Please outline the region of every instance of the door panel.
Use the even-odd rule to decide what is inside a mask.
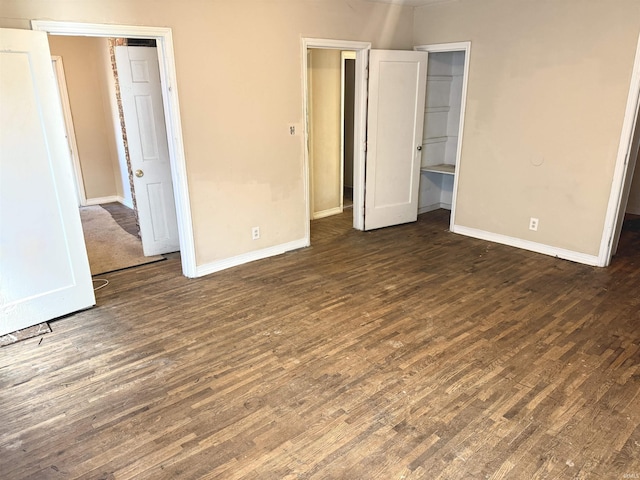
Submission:
[[[143,172],[141,177],[134,175],[134,187],[144,254],[148,256],[179,251],[179,240],[168,146],[166,132],[158,62],[156,48],[117,46],[115,50],[117,67],[132,170]]]
[[[427,61],[427,52],[371,50],[370,62],[368,127],[365,204],[365,231],[417,220],[420,163],[420,152],[424,115]]]
[[[70,156],[65,136],[64,120],[57,93],[46,34],[25,30],[0,29],[0,157],[0,335],[8,333],[92,306],[95,302],[89,267],[75,194]]]

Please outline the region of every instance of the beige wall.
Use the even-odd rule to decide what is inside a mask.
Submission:
[[[81,37],[50,37],[49,42],[52,55],[58,55],[62,57],[65,69],[65,73],[84,184],[85,194],[88,200],[105,197],[122,196],[122,188],[119,176],[111,109],[108,96],[107,85],[108,76],[112,76],[110,64],[106,62],[108,48],[106,39]]]
[[[311,49],[309,53],[309,85],[310,141],[310,160],[312,176],[313,214],[339,208],[342,194],[340,190],[341,172],[340,138],[341,134],[340,122],[341,116],[340,108],[341,100],[341,54],[339,50],[317,49]]]
[[[413,40],[418,44],[464,41],[472,41],[466,115],[457,201],[457,221],[460,225],[593,255],[598,254],[609,197],[634,58],[640,27],[640,2],[636,0],[460,0],[416,9]],[[528,231],[529,217],[539,217],[540,225],[537,232]]]
[[[301,239],[306,235],[303,168],[303,135],[289,136],[288,123],[303,124],[302,103],[301,37],[330,38],[372,42],[374,48],[411,48],[413,9],[358,0],[254,0],[240,1],[193,0],[187,1],[149,0],[99,0],[42,2],[38,0],[3,0],[0,9],[0,26],[29,29],[29,19],[42,19],[121,24],[165,26],[172,28],[175,53],[178,88],[198,265]],[[251,226],[261,226],[261,240],[251,241]]]

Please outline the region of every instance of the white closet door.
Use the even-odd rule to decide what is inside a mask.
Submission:
[[[179,238],[163,105],[157,53],[157,48],[117,46],[115,50],[122,104],[132,169],[134,173],[134,187],[144,254],[149,256],[172,252],[179,250]]]
[[[0,29],[0,335],[28,327],[94,305],[95,299],[74,187],[70,155],[65,136],[64,120],[57,94],[46,33],[23,30]]]
[[[409,222],[417,221],[420,166],[425,100],[427,60],[427,52],[371,50],[369,67],[369,97],[365,205],[365,231]]]

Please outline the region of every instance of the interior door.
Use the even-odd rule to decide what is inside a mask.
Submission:
[[[640,112],[640,101],[639,99],[634,124],[634,132],[631,144],[627,153],[626,162],[627,160],[627,170],[625,175],[625,179],[622,191],[618,214],[614,228],[611,255],[615,255],[617,251],[631,189],[635,168],[637,168],[636,160],[640,149],[640,122],[638,122],[638,116]]]
[[[148,256],[179,251],[179,239],[163,105],[157,53],[156,48],[119,46],[115,48],[116,60],[131,166],[134,173],[134,187],[144,254]]]
[[[371,50],[369,66],[369,92],[365,203],[365,231],[409,222],[417,220],[422,135],[426,89],[427,52],[405,51]]]
[[[46,33],[26,30],[0,29],[0,335],[8,333],[92,306],[95,300],[74,187],[70,156],[66,140],[63,116],[58,98]]]

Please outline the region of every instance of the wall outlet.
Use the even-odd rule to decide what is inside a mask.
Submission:
[[[257,227],[252,227],[251,231],[252,239],[252,240],[256,240],[260,238],[260,228],[256,226]]]
[[[537,231],[539,223],[539,219],[537,218],[532,217],[530,218],[529,229],[533,231]]]

